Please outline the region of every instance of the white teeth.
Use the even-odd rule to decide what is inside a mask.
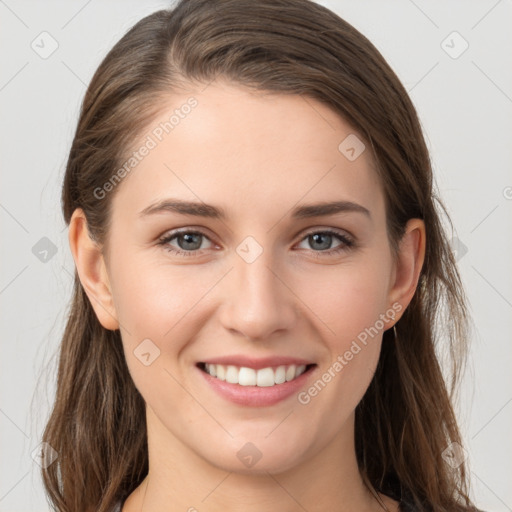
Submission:
[[[215,377],[216,375],[216,365],[210,365],[207,363],[205,363],[205,368],[206,372]]]
[[[225,379],[226,381],[226,371],[224,366],[222,365],[211,365],[210,363],[209,367],[211,368],[212,366],[216,368],[215,369],[214,373],[215,373],[217,378],[224,381]],[[212,375],[213,377],[213,375],[210,371],[210,375]]]
[[[283,365],[276,368],[269,367],[256,370],[246,367],[237,367],[232,365],[210,364],[205,364],[205,369],[211,376],[232,384],[238,384],[244,386],[249,386],[268,387],[290,381],[298,377],[305,372],[306,365],[291,365],[287,366]]]
[[[245,367],[241,367],[239,372],[238,379],[238,384],[245,386],[254,386],[257,382],[257,378],[256,371],[253,369]]]
[[[257,381],[256,385],[260,387],[266,387],[273,386],[275,383],[274,370],[271,368],[264,368],[257,371]]]
[[[226,382],[234,384],[238,384],[238,376],[239,372],[237,368],[234,366],[228,366],[226,371],[225,378]]]
[[[285,366],[279,366],[275,371],[275,383],[277,384],[281,384],[285,382],[286,380],[286,370]]]

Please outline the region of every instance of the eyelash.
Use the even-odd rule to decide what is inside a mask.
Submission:
[[[345,251],[351,250],[355,247],[355,243],[352,238],[331,229],[325,229],[308,232],[301,238],[300,242],[315,234],[326,234],[331,235],[338,239],[341,243],[339,246],[333,249],[317,251],[311,250],[312,253],[318,258],[335,255]],[[188,251],[177,249],[168,245],[170,241],[176,238],[180,235],[187,234],[199,235],[209,239],[205,233],[197,230],[184,230],[180,231],[175,231],[165,235],[159,239],[158,244],[159,246],[163,246],[167,251],[179,256],[192,257],[200,255],[201,250],[199,249]]]

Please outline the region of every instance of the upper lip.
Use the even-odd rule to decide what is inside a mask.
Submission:
[[[256,358],[243,355],[229,355],[209,359],[202,361],[202,363],[213,364],[230,365],[240,367],[246,367],[254,369],[260,369],[270,367],[297,365],[297,366],[304,365],[309,365],[313,364],[311,361],[299,358],[284,356],[276,356],[260,358]]]

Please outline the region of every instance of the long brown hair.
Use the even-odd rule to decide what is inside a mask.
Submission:
[[[85,94],[66,169],[62,193],[63,214],[67,225],[76,207],[84,210],[90,235],[106,249],[113,190],[105,196],[96,194],[121,166],[131,146],[156,115],[163,96],[187,83],[206,84],[219,77],[255,90],[301,95],[323,102],[355,128],[372,152],[385,195],[388,234],[391,246],[396,249],[408,220],[415,217],[425,221],[427,241],[425,260],[416,293],[396,327],[385,332],[377,372],[356,412],[356,450],[361,473],[381,492],[411,501],[422,511],[470,511],[466,464],[450,464],[443,455],[451,443],[462,444],[451,401],[466,354],[467,313],[462,285],[440,216],[446,213],[436,193],[429,155],[415,108],[398,78],[370,41],[336,14],[310,0],[182,0],[172,9],[155,12],[138,22],[110,51],[97,70]],[[43,471],[44,484],[52,504],[60,512],[94,511],[108,512],[138,486],[148,471],[145,405],[128,372],[119,332],[102,328],[76,274],[69,316],[61,344],[55,404],[42,438],[58,452],[58,459]],[[452,358],[449,386],[445,383],[438,358],[441,349]]]

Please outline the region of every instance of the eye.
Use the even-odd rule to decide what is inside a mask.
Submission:
[[[159,239],[158,245],[163,246],[167,251],[180,256],[197,256],[204,250],[210,249],[214,247],[213,243],[206,234],[200,231],[192,230],[184,230],[168,233]],[[308,233],[301,241],[298,246],[301,249],[313,250],[316,256],[327,256],[348,250],[354,247],[355,243],[348,235],[331,230],[320,230]],[[309,247],[300,246],[306,243]]]
[[[165,247],[170,252],[183,255],[193,255],[198,251],[214,247],[212,243],[204,233],[197,231],[182,231],[167,234],[159,240],[159,244]]]
[[[300,245],[305,243],[308,244],[311,249],[316,252],[325,252],[329,254],[340,252],[348,249],[354,246],[353,240],[345,234],[342,234],[332,230],[323,230],[309,233],[301,242],[298,247],[302,249],[308,249],[308,247],[301,247]]]

